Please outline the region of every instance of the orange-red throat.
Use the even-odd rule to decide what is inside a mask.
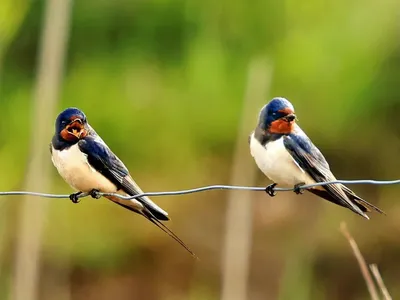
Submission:
[[[87,134],[87,130],[86,130],[84,125],[82,119],[77,116],[73,116],[70,118],[71,122],[61,131],[61,137],[65,140],[72,142],[76,141],[83,138],[88,135]]]
[[[278,113],[282,114],[283,116],[276,120],[271,122],[270,126],[268,130],[270,133],[281,134],[289,134],[293,131],[296,119],[296,116],[294,112],[291,108],[285,108],[283,109],[278,111]]]

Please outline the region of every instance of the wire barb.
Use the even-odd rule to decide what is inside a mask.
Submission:
[[[234,186],[230,185],[212,185],[190,189],[174,191],[152,192],[147,192],[131,196],[126,196],[114,193],[104,193],[100,192],[92,193],[82,193],[75,196],[78,198],[82,198],[90,196],[94,198],[98,198],[101,196],[113,196],[125,200],[135,199],[146,196],[160,196],[183,195],[213,190],[233,190],[256,191],[260,191],[265,192],[266,188],[264,187]],[[400,184],[400,179],[396,180],[385,180],[381,181],[377,180],[338,180],[326,182],[320,182],[312,184],[293,187],[294,188],[287,188],[273,187],[273,192],[285,192],[289,191],[302,190],[318,186],[322,186],[332,184],[361,184],[384,185],[389,185]],[[0,196],[20,196],[22,195],[61,199],[70,199],[70,195],[62,194],[53,194],[36,192],[26,191],[11,191],[7,192],[0,192]]]

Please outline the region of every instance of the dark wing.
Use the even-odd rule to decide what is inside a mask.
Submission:
[[[306,172],[317,182],[323,182],[336,180],[336,179],[330,170],[329,166],[321,152],[317,149],[303,132],[299,132],[296,134],[292,134],[284,137],[284,145],[293,158],[302,169]],[[368,217],[360,208],[360,207],[351,201],[343,190],[340,184],[323,185],[320,190],[315,190],[315,194],[319,195],[328,200],[337,204],[348,208],[361,216],[368,218]],[[323,190],[327,191],[327,195],[320,195]],[[314,192],[312,188],[310,192]]]
[[[108,147],[98,136],[87,136],[86,138],[79,141],[78,145],[81,151],[86,154],[89,164],[100,173],[116,185],[118,189],[122,190],[131,196],[143,193],[143,192],[131,177],[128,170],[122,162]],[[153,214],[158,220],[169,220],[167,213],[159,207],[147,197],[142,197],[135,199],[139,202]]]
[[[89,136],[78,142],[79,149],[86,154],[90,165],[116,185],[118,189],[121,189],[129,195],[134,195],[144,193],[131,177],[128,170],[122,162],[108,147],[101,139],[92,132],[93,136]],[[139,202],[146,208],[142,211],[138,211],[133,207],[128,205],[128,200],[122,200],[112,196],[107,198],[129,210],[139,213],[158,227],[174,239],[190,253],[195,257],[197,257],[187,245],[172,231],[159,220],[169,220],[167,213],[160,208],[147,197],[142,197],[135,199]]]

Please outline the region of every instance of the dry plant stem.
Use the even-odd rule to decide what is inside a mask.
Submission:
[[[374,276],[377,283],[377,284],[381,290],[382,293],[385,300],[392,300],[392,298],[387,289],[382,278],[377,265],[375,264],[370,264],[369,266],[371,271]]]
[[[248,279],[250,267],[250,259],[252,240],[253,209],[250,192],[244,192],[240,194],[232,192],[229,194],[226,217],[224,242],[222,254],[222,287],[221,300],[243,300],[248,299]],[[232,184],[244,183],[247,184],[254,184],[256,177],[256,170],[254,164],[250,164],[248,160],[243,159],[248,153],[248,145],[246,142],[251,128],[248,127],[254,117],[254,113],[263,102],[267,93],[271,70],[269,63],[262,60],[254,59],[249,68],[247,91],[244,100],[240,126],[239,126],[235,149],[231,179]]]
[[[48,124],[53,124],[62,78],[69,28],[70,15],[72,0],[46,0],[45,5],[45,10],[41,34],[41,39],[39,51],[37,75],[33,97],[32,114],[31,138],[29,151],[31,155],[27,169],[25,184],[26,190],[40,189],[47,190],[50,185],[50,164],[49,151],[47,146],[52,133],[52,127]],[[41,297],[39,289],[41,274],[41,268],[42,240],[47,211],[48,201],[35,201],[26,196],[21,204],[18,228],[15,234],[17,238],[14,271],[10,296],[11,300],[37,300]],[[57,299],[62,300],[66,292],[59,293]]]
[[[372,300],[378,300],[380,299],[378,295],[377,291],[372,278],[369,272],[369,270],[366,262],[359,249],[357,244],[354,239],[351,235],[347,228],[346,222],[342,222],[340,226],[341,231],[348,241],[357,260],[362,274],[366,283],[368,289]]]

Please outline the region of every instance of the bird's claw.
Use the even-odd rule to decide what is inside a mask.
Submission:
[[[92,198],[97,199],[101,198],[101,196],[100,191],[96,189],[92,189],[89,193],[89,194]]]
[[[303,182],[301,183],[299,183],[295,185],[293,189],[294,193],[298,194],[296,195],[302,194],[304,193],[304,189],[300,188],[306,184]]]
[[[274,197],[276,195],[276,191],[274,189],[277,184],[278,183],[274,183],[269,185],[268,185],[265,190],[265,191],[269,196]]]
[[[69,199],[74,203],[75,203],[75,204],[80,202],[79,196],[83,193],[81,192],[76,192],[78,193],[74,193],[69,195]]]

